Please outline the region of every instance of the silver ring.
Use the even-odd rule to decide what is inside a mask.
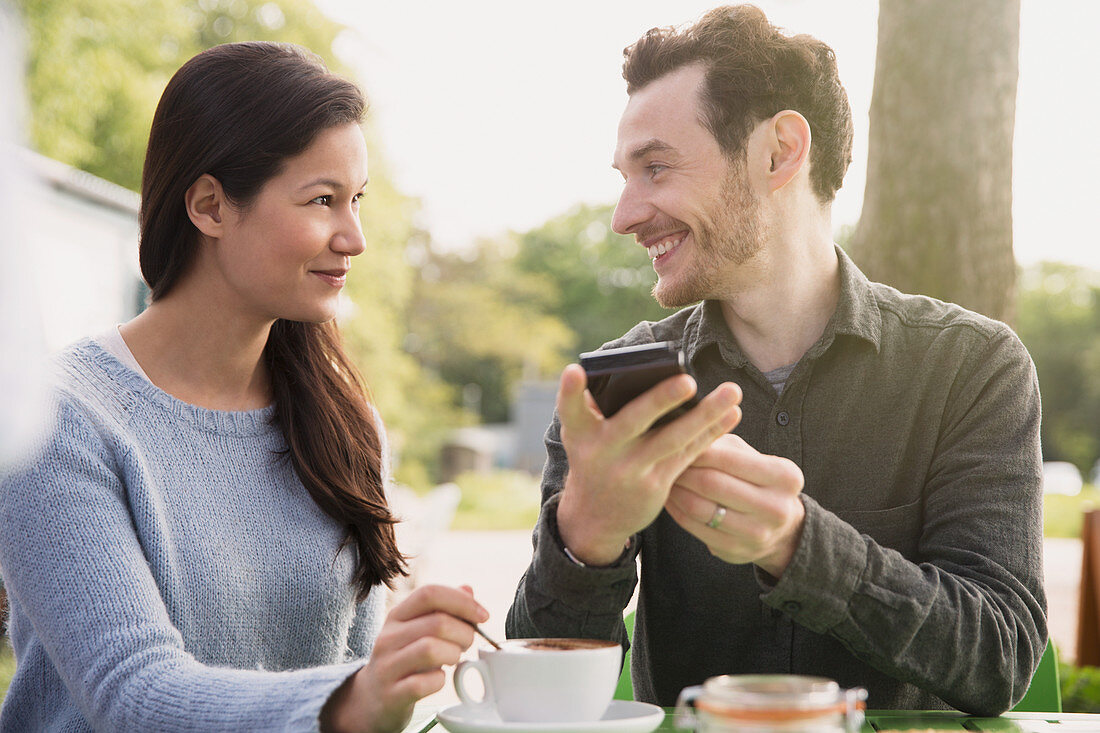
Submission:
[[[717,529],[724,519],[728,510],[722,504],[716,504],[714,512],[709,520],[706,524],[706,526],[712,529]]]

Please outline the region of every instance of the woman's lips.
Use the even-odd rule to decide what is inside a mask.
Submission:
[[[330,271],[312,271],[312,273],[331,286],[339,288],[346,284],[347,270],[332,270]]]

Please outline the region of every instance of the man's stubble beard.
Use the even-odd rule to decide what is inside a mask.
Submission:
[[[662,281],[659,277],[651,293],[661,307],[676,308],[693,304],[702,300],[721,298],[720,285],[730,267],[739,267],[755,257],[764,247],[767,226],[763,218],[760,202],[751,190],[744,174],[743,167],[735,165],[723,183],[718,195],[707,212],[707,218],[691,230],[694,250],[690,269],[682,274],[675,284]]]

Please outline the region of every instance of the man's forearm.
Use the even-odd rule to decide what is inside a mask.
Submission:
[[[803,541],[787,571],[763,600],[811,630],[838,638],[862,661],[894,677],[915,683],[957,708],[973,713],[1000,714],[1022,695],[1046,643],[1045,606],[1040,579],[1026,571],[1021,578],[998,564],[969,551],[947,552],[930,562],[915,563],[861,533],[808,499]]]
[[[594,568],[577,565],[564,554],[554,525],[558,496],[554,495],[543,508],[536,531],[532,561],[520,582],[506,621],[506,632],[509,638],[538,637],[574,637],[625,640],[625,632],[622,628],[622,612],[632,596],[637,577],[634,548],[610,567]]]

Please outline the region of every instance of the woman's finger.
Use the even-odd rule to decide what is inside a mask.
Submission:
[[[434,638],[454,644],[464,650],[470,647],[474,640],[474,626],[468,622],[442,612],[421,615],[411,620],[389,624],[376,642],[376,649],[380,644],[382,651],[394,650],[403,648],[422,638]]]
[[[392,686],[408,676],[450,665],[456,665],[461,659],[464,648],[449,642],[431,637],[422,637],[404,646],[372,658],[372,663],[376,666],[378,678],[386,685]]]
[[[394,700],[410,701],[406,704],[411,706],[421,699],[442,689],[446,681],[446,673],[441,669],[433,669],[411,674],[394,683],[392,690]]]
[[[429,585],[418,588],[407,598],[390,611],[389,618],[398,621],[406,621],[430,613],[440,611],[472,623],[482,623],[488,620],[490,613],[476,601],[470,593],[457,588],[439,585]]]

